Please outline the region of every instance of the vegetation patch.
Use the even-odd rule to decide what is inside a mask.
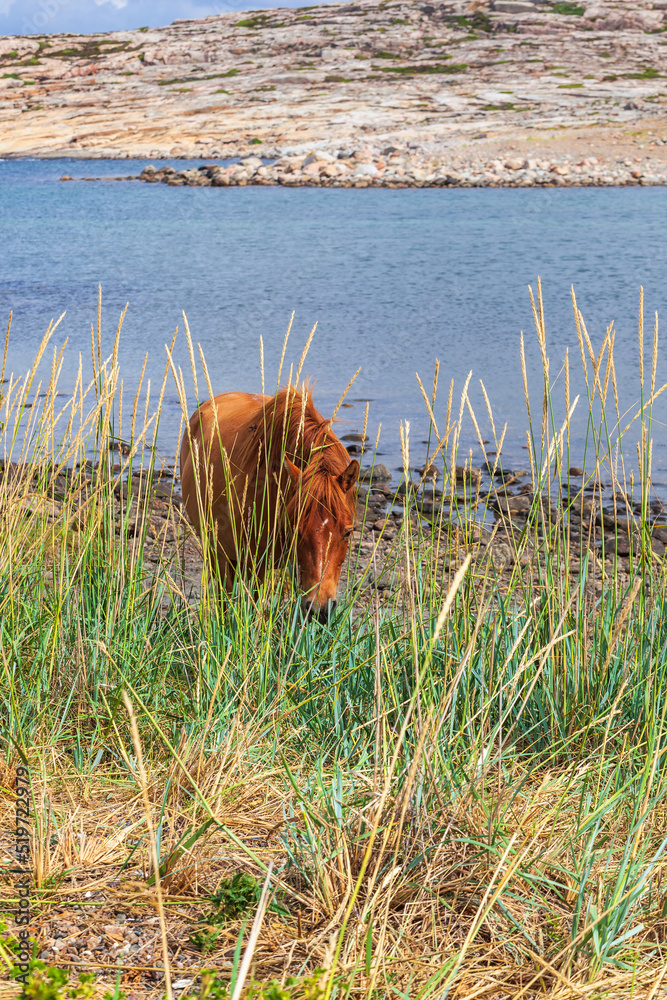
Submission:
[[[653,67],[646,67],[644,70],[633,73],[623,74],[625,78],[640,79],[644,79],[648,80],[657,78],[661,76],[661,74],[657,68]]]
[[[446,64],[440,63],[422,64],[418,63],[410,66],[392,67],[374,67],[382,72],[391,73],[397,73],[405,75],[430,74],[453,74],[465,72],[468,68],[468,64],[462,64],[452,63]]]
[[[269,16],[266,14],[258,14],[249,18],[243,19],[235,24],[236,27],[248,28],[254,30],[258,30],[269,26]]]
[[[552,5],[550,9],[554,12],[562,15],[571,16],[582,16],[585,12],[585,7],[575,2],[567,2],[567,0],[560,0]]]

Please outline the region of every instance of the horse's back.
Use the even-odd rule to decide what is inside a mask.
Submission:
[[[181,482],[183,501],[191,520],[198,528],[200,499],[205,489],[208,476],[212,470],[214,496],[220,497],[224,492],[224,471],[221,451],[225,452],[234,469],[235,465],[234,455],[247,444],[256,428],[266,404],[272,397],[257,393],[230,392],[219,395],[202,403],[192,415],[183,437],[180,454]],[[192,448],[197,451],[197,459],[193,461]],[[199,481],[197,485],[197,469]]]

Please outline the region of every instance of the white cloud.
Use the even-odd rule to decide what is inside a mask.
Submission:
[[[129,0],[95,0],[95,4],[98,6],[102,6],[103,4],[110,3],[114,8],[119,9],[125,8]]]
[[[10,9],[17,0],[0,0],[0,15],[4,15],[8,14]]]

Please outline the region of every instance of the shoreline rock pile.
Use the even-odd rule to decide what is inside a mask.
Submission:
[[[639,160],[623,160],[610,164],[593,157],[575,161],[571,159],[557,161],[515,158],[471,163],[458,168],[389,150],[379,154],[368,151],[342,152],[337,155],[316,151],[304,156],[284,156],[268,164],[258,157],[250,156],[229,165],[209,164],[179,170],[173,167],[146,166],[137,179],[149,183],[164,183],[170,186],[223,187],[254,185],[308,186],[358,188],[489,187],[650,186],[667,184],[667,166],[660,170]]]

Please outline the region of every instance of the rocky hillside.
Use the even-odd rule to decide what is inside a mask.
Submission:
[[[303,8],[233,13],[151,29],[91,36],[57,35],[0,38],[0,155],[218,157],[260,152],[264,155],[320,149],[334,153],[366,143],[403,149],[450,150],[452,157],[472,148],[526,149],[522,142],[569,144],[583,153],[598,144],[650,145],[655,159],[663,159],[662,136],[667,133],[667,0],[656,0],[646,6],[624,0],[607,5],[515,0],[422,2],[362,0]]]

